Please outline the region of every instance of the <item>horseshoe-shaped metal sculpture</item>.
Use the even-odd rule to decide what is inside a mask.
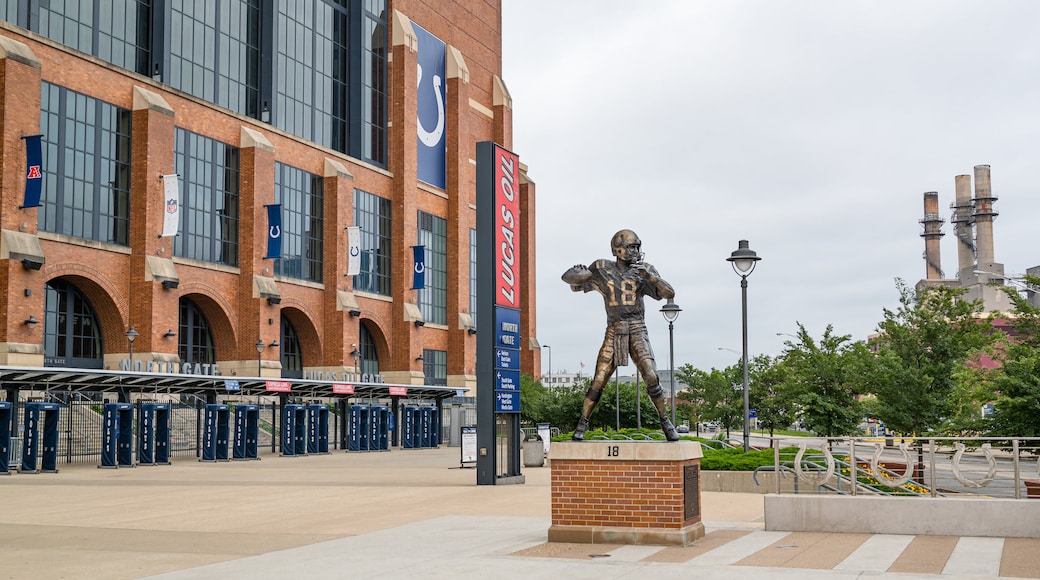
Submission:
[[[871,462],[872,476],[882,484],[891,487],[900,487],[909,481],[913,474],[914,469],[912,456],[909,450],[909,442],[903,441],[898,446],[903,455],[906,468],[904,473],[900,476],[896,478],[891,478],[884,474],[879,464],[884,445],[880,443],[875,443],[875,451],[872,457]]]
[[[803,456],[806,450],[806,443],[800,443],[799,448],[794,461],[794,470],[797,477],[811,485],[820,486],[832,477],[835,469],[835,463],[829,448],[825,443],[821,445],[821,450],[825,457],[827,465],[826,471],[821,475],[812,475],[804,471],[801,466]]]
[[[996,471],[996,462],[989,443],[985,443],[979,448],[983,451],[988,463],[988,470],[986,476],[977,481],[973,481],[966,478],[961,472],[959,463],[966,449],[962,443],[959,442],[955,444],[957,450],[952,460],[952,471],[956,480],[966,487],[973,488],[981,488],[987,486],[994,478]]]

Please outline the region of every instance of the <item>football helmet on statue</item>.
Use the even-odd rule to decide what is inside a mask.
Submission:
[[[631,230],[627,229],[623,229],[614,234],[611,241],[612,252],[614,256],[628,262],[640,262],[643,255],[641,251],[641,242],[637,235]]]

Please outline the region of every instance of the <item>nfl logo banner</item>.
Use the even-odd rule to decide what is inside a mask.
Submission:
[[[41,141],[42,135],[34,135],[22,137],[26,143],[27,168],[26,175],[26,185],[22,208],[39,207],[42,188],[42,145]]]
[[[360,227],[354,226],[347,228],[348,234],[348,251],[347,276],[355,276],[360,274],[361,270]]]
[[[268,237],[268,246],[266,258],[280,258],[281,250],[281,240],[282,236],[280,204],[273,204],[264,206],[267,208],[269,228]]]
[[[169,237],[176,236],[179,226],[179,215],[180,211],[179,194],[179,177],[175,174],[161,176],[163,183],[164,215],[163,228],[161,237]]]
[[[424,289],[425,285],[425,247],[421,245],[411,247],[413,248],[413,282],[412,289]]]

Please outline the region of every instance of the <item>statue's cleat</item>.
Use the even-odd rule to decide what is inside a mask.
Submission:
[[[583,441],[585,432],[588,426],[588,418],[584,417],[581,417],[572,435],[572,440],[577,441]]]
[[[661,426],[663,433],[668,441],[678,441],[680,437],[674,426],[671,422],[667,417],[661,417]]]

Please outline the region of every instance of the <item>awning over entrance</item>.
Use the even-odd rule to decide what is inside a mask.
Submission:
[[[199,396],[217,395],[259,396],[283,394],[284,390],[268,390],[269,384],[277,388],[289,385],[288,395],[309,398],[340,398],[344,397],[381,398],[400,396],[411,398],[442,399],[454,397],[460,394],[458,389],[438,386],[324,381],[299,379],[152,373],[65,368],[37,367],[0,367],[0,387],[30,390],[76,392],[125,392],[146,394],[191,394]],[[344,392],[349,390],[346,386],[353,387],[353,393]]]

